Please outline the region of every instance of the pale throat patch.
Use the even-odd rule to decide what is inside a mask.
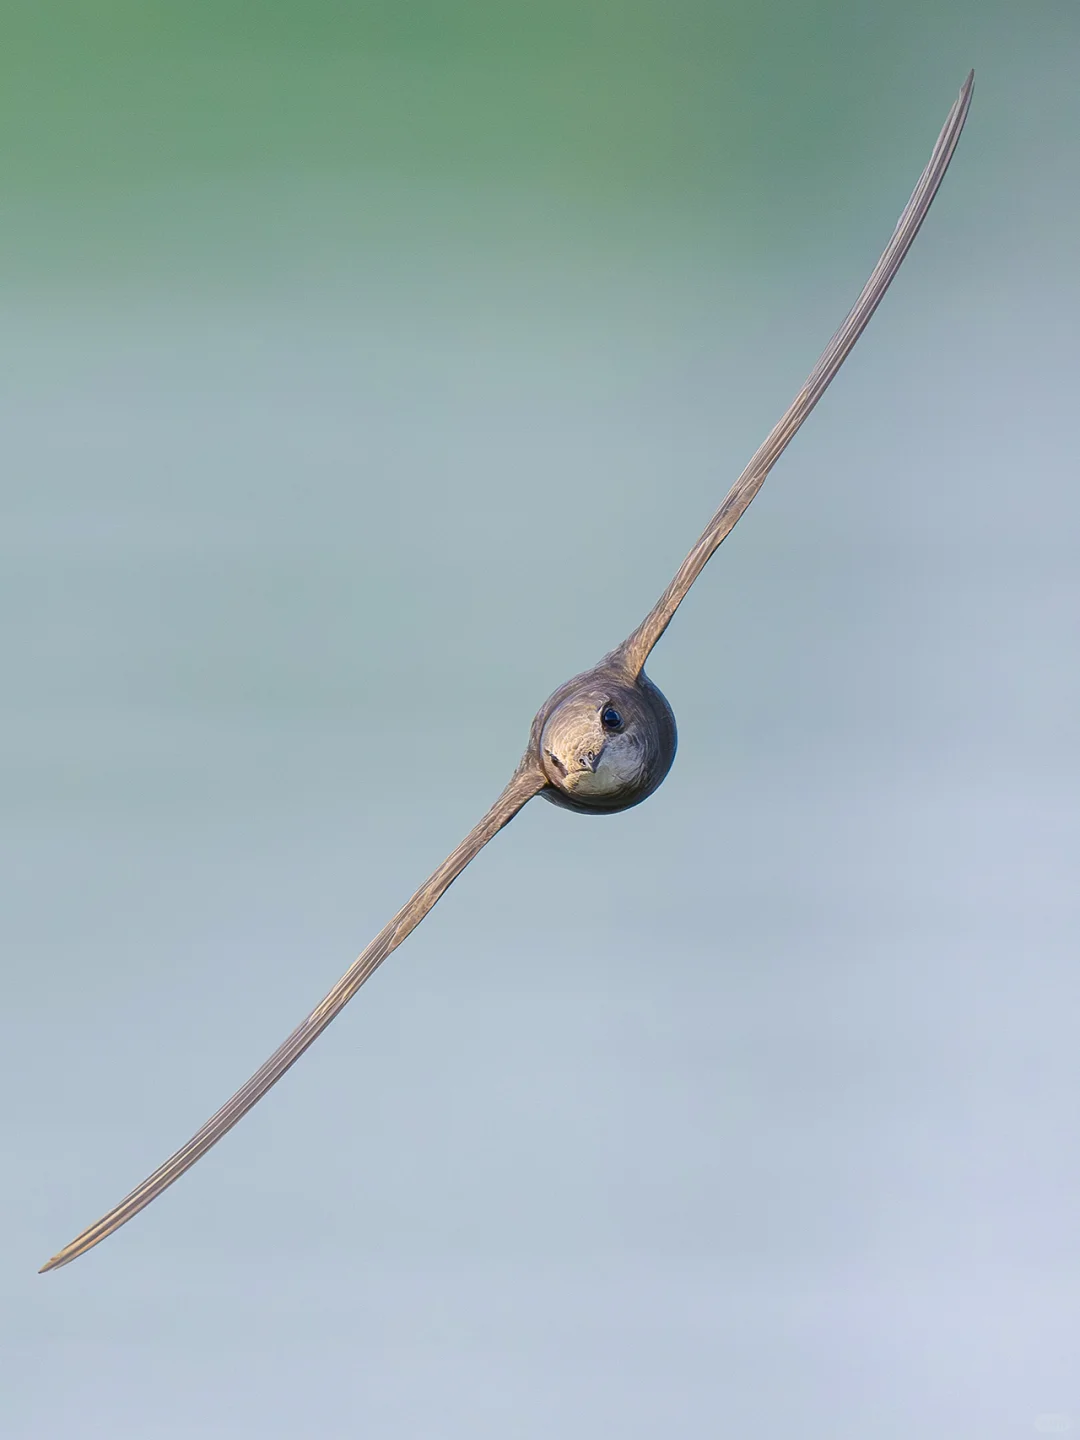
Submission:
[[[607,740],[594,771],[570,768],[564,783],[572,791],[593,795],[603,795],[612,794],[634,786],[640,779],[642,768],[642,757],[638,746],[627,736],[612,736]]]

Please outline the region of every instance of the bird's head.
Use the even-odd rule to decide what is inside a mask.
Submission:
[[[574,679],[555,693],[538,717],[533,731],[541,765],[550,786],[543,792],[547,799],[571,809],[596,812],[618,811],[639,803],[655,790],[667,774],[675,754],[676,736],[674,717],[663,695],[643,674],[632,679],[609,667],[602,666]]]

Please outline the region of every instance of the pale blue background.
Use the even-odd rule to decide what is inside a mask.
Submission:
[[[0,1429],[10,1440],[247,1437],[1008,1437],[1080,1421],[1078,620],[1077,277],[1080,10],[1073,4],[789,8],[591,7],[496,32],[490,6],[421,14],[414,33],[371,38],[328,6],[272,5],[249,36],[235,7],[69,9],[69,27],[11,6],[0,312],[5,1094]],[[165,1198],[73,1268],[39,1279],[35,1267],[151,1170],[242,1082],[481,813],[515,764],[537,704],[636,624],[816,357],[877,258],[969,64],[980,70],[968,133],[911,260],[834,388],[686,604],[649,667],[677,710],[681,750],[667,785],[642,809],[597,822],[531,804],[271,1097]]]

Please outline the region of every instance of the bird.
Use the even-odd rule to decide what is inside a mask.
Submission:
[[[271,1089],[334,1019],[384,960],[399,946],[482,849],[534,796],[588,816],[617,813],[643,802],[660,786],[674,761],[677,739],[675,717],[667,699],[645,674],[644,664],[703,568],[746,510],[775,464],[820,399],[874,313],[912,245],[949,166],[969,112],[975,79],[971,70],[951,108],[927,164],[863,290],[787,410],[745,467],[652,610],[625,640],[589,670],[567,681],[548,698],[533,720],[525,753],[502,793],[478,823],[371,942],[318,1005],[244,1085],[183,1146],[111,1210],[48,1260],[39,1273],[65,1266],[115,1232],[184,1174]]]

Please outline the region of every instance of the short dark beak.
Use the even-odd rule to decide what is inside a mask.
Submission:
[[[594,774],[598,764],[606,748],[606,741],[597,752],[589,752],[579,758],[579,767]]]

